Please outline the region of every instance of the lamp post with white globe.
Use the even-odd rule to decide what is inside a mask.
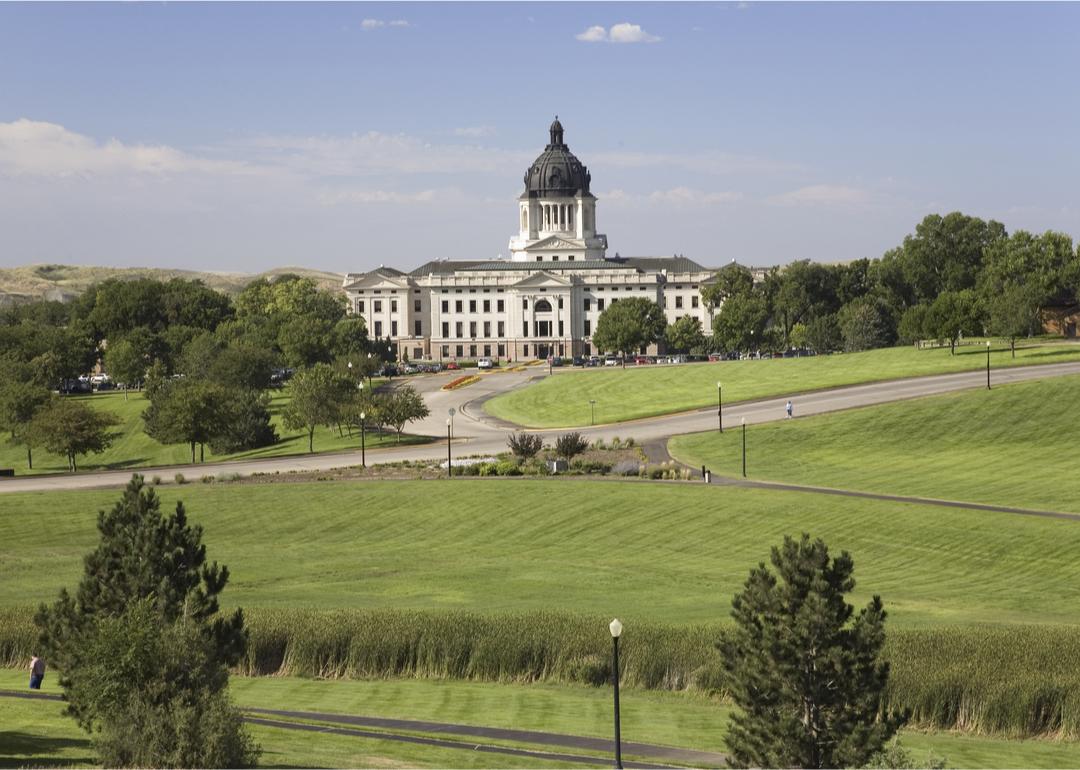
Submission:
[[[362,446],[362,467],[366,468],[366,412],[361,411],[359,415],[361,420]]]
[[[613,668],[614,702],[615,751],[615,768],[622,768],[619,701],[619,663],[618,646],[623,627],[620,621],[616,618],[610,623],[609,628],[613,641]]]

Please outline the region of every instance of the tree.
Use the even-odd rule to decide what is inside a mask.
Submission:
[[[30,427],[34,442],[44,447],[47,451],[67,457],[70,472],[77,471],[76,456],[92,452],[98,454],[104,452],[119,434],[108,430],[122,421],[114,413],[91,408],[80,400],[52,398],[35,412]]]
[[[790,331],[796,323],[838,310],[835,283],[837,274],[825,266],[804,259],[787,265],[778,275],[779,283],[772,303],[774,316],[779,324],[785,346],[790,345]]]
[[[149,362],[144,352],[138,349],[130,340],[120,339],[108,345],[105,358],[105,365],[114,382],[123,385],[126,401],[128,397],[128,389],[133,386],[138,386],[144,379]]]
[[[955,354],[955,345],[963,334],[977,334],[981,331],[982,323],[981,309],[974,290],[967,289],[962,291],[942,291],[930,305],[924,319],[924,328],[926,332],[940,340],[949,340],[951,354]]]
[[[228,568],[207,562],[201,526],[189,526],[183,504],[178,502],[172,515],[162,515],[158,498],[139,475],[134,475],[113,509],[98,512],[99,544],[84,560],[84,573],[74,597],[65,588],[52,606],[41,605],[35,617],[43,649],[60,673],[69,712],[94,737],[105,766],[246,766],[254,759],[253,743],[242,735],[239,716],[224,699],[228,666],[240,662],[248,639],[240,609],[225,618],[219,612],[219,596],[229,580]]]
[[[559,436],[556,440],[554,448],[557,456],[565,458],[569,462],[576,456],[586,451],[589,446],[589,441],[578,432],[570,432]]]
[[[888,316],[888,310],[883,301],[870,297],[864,297],[843,307],[838,315],[841,335],[845,351],[854,352],[882,347],[890,343]]]
[[[762,342],[766,322],[768,321],[768,311],[766,302],[759,293],[735,296],[727,300],[713,320],[713,329],[714,341],[725,351],[750,351]]]
[[[270,396],[265,392],[249,388],[224,388],[219,397],[216,428],[208,440],[214,454],[227,454],[272,445],[278,442],[278,435],[271,422],[270,405]]]
[[[700,349],[704,346],[706,341],[701,326],[700,320],[695,317],[687,315],[680,318],[666,327],[665,336],[667,349],[672,352],[686,353]]]
[[[641,347],[660,340],[665,332],[666,323],[663,311],[657,303],[643,297],[631,297],[617,302],[613,301],[600,315],[593,336],[593,342],[600,350],[620,352],[623,356],[623,366],[627,354],[637,352]]]
[[[331,357],[330,348],[330,335],[332,327],[329,322],[314,317],[300,316],[291,319],[282,324],[278,337],[278,343],[288,365],[298,368],[312,366],[318,363],[328,363]]]
[[[1009,282],[987,300],[989,332],[1009,339],[1012,356],[1014,359],[1016,338],[1027,336],[1041,328],[1039,314],[1044,295],[1036,285]]]
[[[11,444],[23,444],[26,448],[28,469],[32,469],[33,454],[32,450],[37,438],[31,427],[34,414],[51,399],[52,395],[48,389],[28,380],[11,377],[2,377],[0,381],[0,429],[9,431]]]
[[[222,432],[223,407],[226,397],[223,388],[213,383],[188,378],[167,381],[159,387],[147,388],[151,404],[142,414],[145,432],[152,438],[163,444],[185,443],[190,445],[191,463],[195,463],[195,446],[200,445],[200,463],[203,459],[204,446]]]
[[[927,215],[916,227],[915,233],[906,237],[902,246],[901,265],[906,282],[912,287],[915,302],[931,302],[943,291],[955,292],[973,288],[984,260],[984,252],[996,242],[1006,238],[1005,227],[1000,223],[992,220],[988,222],[956,211],[943,216],[935,214]]]
[[[397,433],[397,441],[399,442],[404,426],[409,422],[427,417],[430,412],[422,397],[412,386],[406,385],[396,389],[384,403],[381,415],[384,422],[389,425],[394,427]]]
[[[339,422],[342,405],[346,403],[355,389],[355,385],[336,373],[328,364],[321,363],[300,371],[293,378],[290,385],[290,400],[283,412],[283,421],[288,428],[307,430],[309,445],[309,452],[313,452],[313,437],[315,429],[320,425],[331,427]]]
[[[898,335],[901,342],[911,344],[918,342],[929,336],[926,331],[927,326],[926,321],[927,312],[930,307],[926,304],[917,304],[906,309],[901,316],[898,326]]]
[[[543,441],[542,437],[536,434],[530,434],[523,432],[511,434],[508,439],[508,445],[513,455],[523,462],[528,460],[538,454],[543,447]]]
[[[733,715],[727,738],[729,762],[738,767],[791,767],[824,768],[863,766],[901,728],[908,715],[894,712],[882,714],[882,701],[889,674],[889,664],[881,659],[886,613],[878,595],[852,620],[853,608],[844,598],[854,587],[853,562],[847,551],[832,559],[824,542],[804,534],[799,541],[786,536],[782,547],[772,549],[771,560],[776,576],[762,563],[750,573],[743,590],[733,598],[734,629],[719,642],[725,682],[738,711]]]
[[[270,349],[242,342],[233,344],[221,350],[207,372],[209,379],[230,389],[263,390],[270,387],[272,374],[278,363],[278,356]]]
[[[750,269],[734,262],[730,262],[715,273],[711,282],[703,285],[700,291],[703,301],[708,308],[713,309],[717,308],[732,297],[748,295],[753,287],[753,274]]]
[[[365,320],[360,316],[351,316],[340,320],[333,326],[331,341],[331,349],[335,357],[347,360],[354,360],[366,355],[370,348]]]

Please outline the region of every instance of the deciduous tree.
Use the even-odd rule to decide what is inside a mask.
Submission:
[[[315,430],[319,425],[330,427],[339,423],[342,407],[352,396],[356,386],[346,378],[338,374],[327,364],[319,363],[308,369],[301,370],[292,378],[289,388],[290,400],[283,412],[284,424],[291,429],[304,429],[308,434],[309,452],[313,452],[313,438]]]
[[[108,430],[121,422],[120,418],[111,412],[92,408],[83,401],[63,398],[53,398],[35,411],[30,427],[34,442],[44,447],[47,451],[67,457],[69,470],[73,472],[77,470],[77,456],[93,452],[99,454],[105,451],[119,434]]]
[[[430,412],[423,399],[412,386],[406,385],[395,389],[385,400],[381,410],[382,421],[395,428],[397,436],[399,442],[404,426],[408,423],[428,416]]]
[[[642,347],[660,340],[664,334],[666,323],[663,311],[657,303],[642,297],[632,297],[613,302],[601,314],[593,335],[593,342],[600,350],[618,352],[622,354],[624,367],[627,354],[635,353]]]

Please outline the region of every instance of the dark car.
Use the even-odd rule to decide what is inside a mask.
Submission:
[[[573,356],[573,366],[578,367],[584,367],[586,364],[586,359],[582,356]]]
[[[379,376],[388,377],[393,377],[398,375],[398,370],[396,366],[391,364],[386,364],[381,368],[379,372]]]

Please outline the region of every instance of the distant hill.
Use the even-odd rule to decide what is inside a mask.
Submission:
[[[206,285],[229,294],[237,293],[252,280],[287,273],[293,273],[313,279],[321,288],[337,290],[342,286],[343,275],[305,268],[283,267],[256,274],[196,271],[156,268],[120,268],[42,264],[0,269],[0,305],[43,299],[68,301],[80,295],[91,285],[112,278],[123,280],[150,278],[161,280],[176,278],[203,281]]]

